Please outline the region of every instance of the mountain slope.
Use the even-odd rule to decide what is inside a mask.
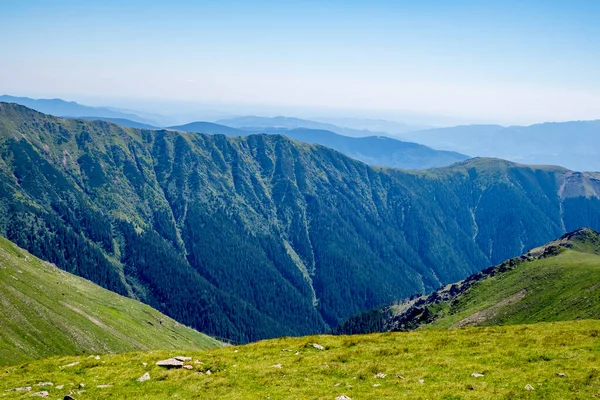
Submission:
[[[164,399],[169,398],[198,399],[371,399],[532,399],[592,399],[600,387],[598,343],[599,321],[588,320],[529,325],[445,330],[422,330],[417,332],[376,334],[347,337],[325,336],[274,339],[237,347],[198,352],[165,351],[103,356],[100,361],[83,357],[63,357],[37,361],[0,371],[0,398],[30,398],[32,391],[47,390],[50,398],[62,398],[71,391],[71,397],[89,399]],[[194,359],[187,364],[193,369],[165,369],[155,365],[156,361],[184,354]],[[143,383],[136,380],[147,372],[151,378]],[[55,385],[39,388],[34,385],[46,381]],[[77,386],[85,383],[85,393],[77,394]],[[28,393],[13,391],[24,386],[33,390]],[[71,368],[59,368],[74,362],[81,363]],[[323,345],[323,350],[314,349],[312,343]]]
[[[249,133],[239,129],[238,129],[227,126],[208,122],[199,121],[195,122],[192,122],[184,125],[172,126],[167,129],[170,129],[185,132],[203,133],[210,134],[221,134],[234,137],[239,136],[244,136]]]
[[[101,288],[90,282],[63,271],[53,265],[38,259],[0,236],[0,327],[0,365],[20,363],[28,360],[56,355],[66,355],[123,352],[154,349],[199,349],[221,347],[220,343],[213,339],[178,323],[148,306]]]
[[[470,326],[518,324],[583,319],[600,319],[600,233],[587,229],[583,229],[565,235],[559,239],[506,262],[473,275],[462,281],[445,287],[427,296],[416,297],[396,305],[373,311],[351,318],[337,329],[337,333],[364,333],[370,331],[408,330],[420,327],[443,328]]]
[[[600,230],[599,174],[582,174],[555,167],[530,167],[500,160],[472,159],[446,168],[424,171],[406,171],[370,167],[325,147],[299,143],[278,135],[252,135],[240,138],[169,131],[136,130],[101,121],[66,120],[47,116],[20,106],[0,103],[0,233],[35,255],[116,292],[137,298],[183,323],[212,335],[240,341],[327,331],[354,314],[453,282],[584,225]]]
[[[600,145],[600,120],[593,121],[576,121],[556,123],[545,123],[528,126],[513,126],[505,127],[494,125],[477,125],[435,129],[412,132],[401,135],[403,139],[423,144],[438,149],[456,151],[476,156],[489,157],[496,157],[522,163],[548,165],[561,165],[571,169],[582,171],[600,171],[600,163],[597,156],[597,150]]]
[[[293,139],[309,143],[319,144],[333,149],[355,159],[371,165],[391,167],[406,169],[426,169],[447,166],[468,159],[468,156],[455,152],[435,150],[425,146],[414,143],[402,141],[382,136],[374,136],[355,138],[339,135],[329,131],[299,128],[286,131],[280,133]]]

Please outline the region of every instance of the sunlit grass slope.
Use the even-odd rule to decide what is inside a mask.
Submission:
[[[86,356],[53,358],[8,368],[0,372],[0,398],[28,398],[33,391],[47,390],[51,398],[60,398],[70,392],[75,399],[113,398],[118,399],[334,399],[343,395],[353,399],[586,399],[600,393],[600,321],[574,321],[517,326],[464,328],[449,330],[422,330],[406,333],[389,333],[353,336],[321,336],[274,339],[243,346],[204,351],[160,351],[103,356],[98,360]],[[176,355],[191,356],[191,370],[183,369],[166,370],[155,365],[156,361]],[[24,393],[7,390],[31,386],[32,392]],[[151,379],[142,383],[136,380],[148,371]],[[53,386],[36,388],[38,382],[53,382]],[[322,345],[323,351],[312,346],[313,342]],[[74,362],[80,362],[77,366],[60,368]],[[484,376],[474,378],[473,372]]]
[[[0,236],[0,365],[14,364],[28,360],[63,354],[109,353],[156,349],[199,349],[219,347],[220,343],[205,335],[181,325],[150,307],[132,299],[126,298],[104,289],[84,279],[74,276],[38,259]]]

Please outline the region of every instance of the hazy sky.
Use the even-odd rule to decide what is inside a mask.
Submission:
[[[291,106],[412,112],[448,115],[482,121],[513,123],[600,118],[600,0],[450,1],[350,1],[133,1],[1,0],[0,5],[0,93],[38,97],[58,97],[117,102],[121,99],[170,100],[216,104],[257,104],[289,110]]]

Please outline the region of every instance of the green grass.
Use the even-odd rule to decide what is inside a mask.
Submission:
[[[479,320],[469,325],[491,325],[516,324],[579,319],[600,318],[600,255],[572,250],[564,250],[558,255],[521,264],[513,270],[489,278],[472,287],[453,304],[441,303],[438,318],[428,328],[446,328],[465,322],[467,318]]]
[[[60,354],[86,354],[128,352],[138,350],[163,349],[202,349],[223,346],[217,341],[182,325],[146,305],[106,290],[88,281],[63,271],[50,264],[40,260],[0,236],[0,365],[8,365]]]
[[[32,386],[43,381],[53,382],[55,386],[47,388],[52,399],[77,390],[79,383],[85,383],[85,392],[72,395],[78,399],[96,399],[103,398],[126,399],[333,399],[344,394],[354,399],[568,399],[591,398],[600,392],[600,321],[587,320],[517,326],[467,328],[447,330],[422,330],[406,333],[390,333],[354,336],[323,336],[273,339],[244,346],[202,351],[159,351],[103,356],[98,360],[84,356],[57,357],[7,368],[0,372],[0,398],[29,398],[30,394],[6,391],[17,387]],[[179,354],[191,356],[200,363],[190,362],[194,369],[166,370],[154,365],[155,361]],[[152,378],[145,382],[136,382],[146,371]],[[318,350],[309,345],[315,342],[325,346],[325,350]],[[77,361],[82,364],[68,368],[59,367]],[[382,379],[374,378],[379,372],[387,375]],[[471,373],[483,373],[484,377],[472,377]],[[211,369],[212,375],[198,373]],[[530,384],[535,390],[524,390]],[[113,385],[105,389],[97,385]],[[561,371],[566,377],[556,376]],[[61,390],[55,385],[65,385]]]

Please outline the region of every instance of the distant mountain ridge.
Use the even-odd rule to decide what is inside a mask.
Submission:
[[[560,165],[573,170],[584,171],[600,171],[600,159],[598,151],[600,147],[600,119],[590,121],[551,122],[525,126],[469,125],[418,131],[401,134],[401,138],[423,144],[437,149],[456,151],[476,156],[501,158],[520,163],[547,165]]]
[[[425,169],[443,167],[466,160],[469,156],[455,152],[435,150],[426,146],[415,143],[406,142],[383,136],[374,136],[355,138],[343,136],[328,131],[299,128],[280,132],[284,135],[293,139],[309,143],[319,144],[331,148],[357,160],[364,162],[370,165],[392,167],[404,169]]]
[[[249,116],[217,120],[216,123],[240,129],[254,133],[260,133],[264,129],[283,129],[290,130],[300,128],[323,130],[330,131],[344,136],[355,137],[363,137],[376,135],[385,136],[390,136],[390,133],[365,130],[361,130],[343,127],[332,124],[303,119],[292,117],[279,116],[275,117]]]
[[[406,331],[421,328],[443,328],[535,323],[582,319],[600,319],[600,293],[597,289],[600,279],[600,233],[589,229],[580,229],[538,248],[472,275],[459,282],[447,285],[428,295],[412,297],[397,304],[366,312],[350,318],[334,331],[339,334],[351,334],[392,331]]]
[[[18,97],[7,95],[0,95],[0,102],[14,103],[22,105],[40,112],[60,117],[69,117],[88,118],[127,120],[143,124],[154,125],[154,121],[142,117],[136,114],[119,110],[109,107],[94,107],[82,105],[73,101],[66,101],[58,98],[52,99],[34,99],[26,97]]]

